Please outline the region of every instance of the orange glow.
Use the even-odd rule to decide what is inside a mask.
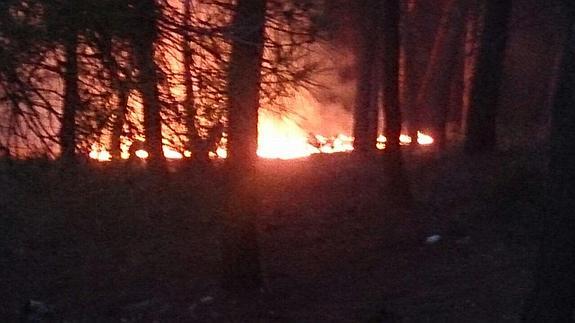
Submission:
[[[258,129],[259,133],[258,154],[261,157],[266,158],[289,159],[307,157],[313,154],[322,153],[328,154],[332,153],[353,151],[353,137],[343,134],[332,137],[327,137],[320,134],[314,135],[311,144],[309,135],[295,122],[286,117],[277,117],[267,113],[260,113],[260,119]],[[433,139],[431,136],[418,132],[417,144],[422,145],[429,145],[433,144]],[[378,135],[376,147],[381,150],[385,149],[385,144],[387,140],[384,135]],[[413,141],[410,136],[401,133],[400,138],[400,145],[410,145]]]
[[[258,156],[265,158],[289,159],[305,157],[317,152],[317,149],[309,144],[306,132],[294,121],[286,117],[276,116],[269,112],[263,110],[259,113],[258,136],[258,148],[257,152]]]
[[[346,135],[340,134],[337,136],[332,138],[328,138],[324,136],[320,135],[316,135],[315,137],[320,145],[315,153],[327,153],[327,154],[339,152],[347,152],[353,150],[353,137],[348,136]]]
[[[91,148],[92,148],[89,154],[89,157],[96,160],[101,161],[110,161],[112,158],[111,154],[101,145],[96,143],[97,144],[93,144]]]
[[[110,161],[111,159],[111,154],[107,151],[97,150],[93,150],[89,153],[89,157],[96,160],[101,161]]]
[[[322,134],[311,134],[292,118],[262,109],[259,113],[258,130],[258,146],[257,153],[259,157],[269,159],[290,159],[303,158],[320,153],[327,154],[353,151],[353,144],[354,138],[343,133],[332,136],[326,136]],[[102,146],[97,144],[92,147],[89,157],[101,161],[111,161],[111,154]],[[192,157],[190,151],[179,151],[164,145],[163,152],[165,157],[169,159],[180,159]],[[221,141],[216,150],[209,153],[211,159],[222,159],[227,158],[226,142],[227,144],[226,134],[224,133]],[[431,145],[434,141],[431,136],[418,132],[417,144],[422,145]],[[380,150],[385,149],[386,139],[384,135],[378,135],[376,146]],[[400,140],[401,145],[408,145],[413,143],[412,137],[401,133]],[[122,158],[126,159],[130,156],[127,152],[130,143],[123,143],[122,152]],[[150,155],[144,150],[137,150],[135,153],[138,158],[145,159]],[[305,110],[305,105],[311,101],[301,100],[294,105]]]
[[[291,159],[302,158],[319,153],[328,154],[340,152],[348,152],[353,151],[353,137],[342,134],[332,137],[328,137],[321,135],[314,135],[316,144],[312,145],[308,136],[296,123],[286,118],[265,117],[260,119],[258,148],[257,153],[259,157],[270,159]],[[89,154],[90,158],[100,161],[111,161],[111,154],[103,148],[95,147]],[[181,159],[191,157],[191,151],[180,152],[164,146],[163,149],[165,157],[169,159]],[[224,139],[215,152],[208,153],[212,159],[220,158],[224,159],[228,157]],[[417,143],[420,145],[431,145],[434,141],[432,137],[418,131],[418,136]],[[379,135],[376,146],[379,150],[384,150],[387,139],[383,135]],[[400,143],[403,145],[408,145],[412,143],[412,138],[404,134],[400,135]],[[141,159],[146,159],[150,155],[143,149],[135,151],[136,156]],[[126,160],[129,156],[122,154],[122,158]]]

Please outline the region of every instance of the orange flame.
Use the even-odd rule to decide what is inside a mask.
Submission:
[[[259,157],[268,158],[289,159],[306,157],[317,152],[317,149],[309,144],[306,132],[294,121],[286,117],[273,116],[271,112],[261,111],[259,115],[258,134],[258,146],[257,153]]]
[[[291,159],[302,158],[321,153],[326,154],[341,152],[348,152],[353,151],[353,137],[342,134],[329,138],[322,135],[315,135],[316,145],[311,144],[309,138],[302,129],[297,126],[298,125],[288,119],[275,120],[275,118],[262,118],[259,128],[258,145],[257,155],[262,158],[273,159]],[[94,147],[89,154],[90,158],[100,161],[111,161],[111,155],[108,151],[100,147]],[[192,155],[190,151],[179,152],[164,146],[163,149],[165,157],[169,159],[179,159],[188,158]],[[417,144],[422,145],[431,145],[434,141],[432,137],[423,133],[418,132]],[[216,152],[210,152],[210,158],[227,158],[227,153],[224,140],[224,144],[217,148]],[[377,139],[376,147],[381,150],[385,148],[385,142],[388,140],[381,134]],[[412,143],[412,138],[404,134],[400,135],[400,141],[402,145],[408,145]],[[149,154],[144,150],[140,149],[135,152],[137,157],[143,159],[148,158]],[[122,154],[122,158],[126,159],[130,156]]]
[[[110,161],[112,157],[110,153],[107,151],[100,148],[101,149],[92,149],[94,150],[90,151],[89,156],[90,158],[95,159],[99,161]]]
[[[343,133],[330,137],[320,134],[313,135],[306,131],[294,119],[265,110],[260,110],[258,128],[258,146],[257,153],[259,157],[273,159],[287,159],[304,158],[314,154],[327,154],[353,151],[353,142],[354,138]],[[94,144],[89,154],[90,158],[102,161],[111,161],[111,155],[101,144]],[[180,151],[164,146],[162,151],[167,159],[181,159],[191,157],[191,151]],[[214,152],[210,152],[210,158],[227,158],[225,133],[219,146]],[[417,141],[418,145],[431,145],[434,141],[431,136],[418,132]],[[412,137],[401,133],[400,142],[403,146],[412,144]],[[387,139],[382,135],[378,135],[376,147],[384,150]],[[123,143],[122,159],[129,159],[129,143]],[[150,155],[144,150],[137,150],[135,153],[138,158],[145,159]],[[295,105],[302,105],[311,104],[309,100],[301,99]]]

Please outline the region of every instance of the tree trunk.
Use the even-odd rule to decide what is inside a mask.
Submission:
[[[574,322],[575,294],[575,217],[573,213],[575,206],[575,133],[572,129],[575,125],[575,22],[575,5],[570,1],[565,1],[568,23],[566,43],[564,48],[560,72],[553,104],[551,138],[551,151],[549,185],[549,199],[548,208],[543,221],[544,235],[538,260],[538,268],[536,276],[536,287],[524,321],[529,322]]]
[[[470,97],[474,79],[474,70],[477,64],[479,35],[479,5],[475,2],[468,8],[468,16],[466,26],[465,36],[464,77],[464,85],[463,104],[461,112],[460,129],[462,134],[467,133],[467,124],[469,108],[471,101]]]
[[[263,57],[264,34],[266,18],[266,0],[239,0],[236,5],[232,26],[232,48],[228,74],[227,94],[229,102],[228,157],[226,161],[229,174],[229,186],[227,208],[224,218],[223,258],[224,266],[224,287],[231,292],[255,291],[262,286],[262,281],[256,225],[257,206],[256,183],[254,183],[258,133],[259,90],[261,81],[261,68]]]
[[[469,153],[474,153],[494,150],[496,146],[496,117],[503,72],[503,65],[508,35],[508,23],[511,15],[512,5],[512,0],[486,0],[485,5],[483,23],[483,28],[473,83],[471,90],[470,107],[469,106],[465,150]]]
[[[457,60],[457,56],[462,54],[462,50],[465,25],[466,3],[469,1],[451,0],[445,8],[442,20],[437,32],[433,49],[430,60],[417,101],[418,106],[425,106],[429,110],[431,115],[432,135],[438,148],[442,151],[446,143],[446,129],[448,110],[451,94],[451,87],[455,73],[452,69],[453,62]]]
[[[450,129],[457,133],[461,133],[461,120],[464,103],[465,87],[465,76],[464,63],[465,59],[464,42],[464,38],[460,39],[462,47],[458,47],[458,52],[454,58],[453,67],[453,74],[449,91],[449,100],[447,106],[448,111],[447,115],[446,124],[452,126]]]
[[[76,115],[81,105],[78,87],[78,66],[77,53],[78,39],[76,33],[70,33],[66,38],[64,42],[65,56],[63,113],[60,132],[61,158],[65,164],[75,164],[77,161],[75,152],[76,146]]]
[[[114,57],[112,39],[110,35],[103,34],[96,44],[98,45],[102,56],[102,61],[106,69],[108,69],[111,75],[112,89],[116,91],[118,102],[114,114],[114,118],[112,122],[112,129],[110,147],[110,153],[113,160],[121,160],[121,137],[123,133],[123,128],[126,120],[128,109],[128,103],[130,91],[130,85],[132,80],[128,79],[131,71],[121,71],[122,69]]]
[[[380,18],[383,24],[382,28],[383,34],[382,40],[383,42],[382,50],[383,60],[382,64],[383,68],[383,76],[382,80],[383,92],[383,98],[385,117],[385,135],[387,140],[386,145],[386,150],[393,152],[399,150],[400,146],[399,138],[401,133],[401,113],[399,101],[399,69],[400,57],[399,53],[400,43],[400,34],[399,30],[400,16],[400,0],[383,0],[383,17]]]
[[[415,139],[419,130],[418,119],[418,107],[416,103],[419,73],[417,66],[417,58],[420,51],[415,37],[417,32],[415,22],[418,8],[416,0],[403,1],[402,18],[403,34],[401,39],[403,56],[403,70],[402,97],[401,101],[402,113],[405,117],[403,121],[407,124],[408,135]]]
[[[359,41],[359,45],[356,51],[356,64],[359,76],[357,81],[356,98],[354,117],[354,152],[361,155],[371,154],[377,151],[376,145],[378,134],[378,120],[379,106],[378,101],[380,81],[378,79],[378,60],[380,48],[381,30],[379,21],[382,20],[380,0],[363,0],[361,4],[361,9],[358,14],[358,23],[360,26]]]
[[[196,126],[196,117],[197,111],[195,103],[194,85],[193,78],[193,70],[194,64],[193,55],[193,51],[190,45],[189,28],[189,22],[191,18],[191,0],[184,0],[184,12],[183,17],[184,35],[182,45],[182,58],[183,60],[185,95],[183,106],[184,106],[185,121],[187,138],[187,149],[191,151],[193,160],[206,162],[205,161],[209,160],[208,149],[202,149],[206,143],[202,143],[202,139],[198,134],[198,130]]]
[[[115,114],[115,118],[113,122],[113,125],[111,137],[111,143],[110,152],[113,160],[121,160],[121,138],[123,131],[124,124],[125,124],[128,107],[129,92],[128,88],[124,82],[118,82],[118,88],[116,89],[118,94],[118,103]]]
[[[411,193],[408,180],[403,168],[399,137],[400,137],[402,121],[399,97],[400,97],[400,32],[399,28],[400,20],[400,0],[382,0],[382,15],[381,19],[382,29],[382,76],[381,81],[383,89],[383,98],[385,118],[386,153],[384,163],[385,169],[385,173],[388,178],[388,189],[384,191],[386,195],[392,198],[398,204],[402,206],[409,206],[411,203]]]
[[[162,147],[162,129],[161,106],[159,97],[158,84],[157,68],[154,55],[154,46],[157,36],[157,20],[158,10],[155,0],[137,0],[135,5],[138,18],[142,20],[141,26],[141,30],[137,32],[134,40],[134,57],[139,70],[138,75],[138,86],[142,96],[144,121],[145,148],[149,155],[147,160],[151,169],[156,170],[164,170],[166,166],[166,162]]]

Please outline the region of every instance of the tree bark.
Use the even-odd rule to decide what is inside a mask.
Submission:
[[[356,53],[356,64],[359,76],[357,82],[354,117],[354,153],[362,155],[375,153],[377,150],[376,146],[378,134],[378,124],[379,104],[378,100],[380,85],[380,81],[378,78],[378,68],[380,65],[378,62],[381,38],[381,27],[380,20],[382,19],[381,0],[363,0],[360,5],[359,16],[357,21],[360,26],[360,32],[358,36],[360,39]]]
[[[118,63],[113,54],[113,41],[111,35],[103,34],[98,40],[97,44],[101,52],[103,65],[110,71],[112,86],[116,93],[118,102],[113,115],[111,139],[110,142],[110,153],[113,160],[121,160],[121,137],[123,133],[123,128],[127,118],[129,94],[132,82],[129,75],[131,71],[122,71],[121,67]]]
[[[227,94],[229,102],[228,156],[226,160],[229,176],[229,184],[227,210],[224,216],[223,260],[224,264],[224,288],[232,292],[255,291],[262,286],[262,279],[258,241],[256,226],[257,206],[256,183],[254,183],[258,134],[257,130],[264,37],[267,0],[239,0],[236,5],[232,26],[232,48],[228,74]]]
[[[463,104],[461,112],[460,128],[462,134],[467,133],[467,126],[469,107],[471,103],[471,90],[474,80],[474,71],[477,64],[479,35],[480,35],[479,20],[479,4],[473,1],[473,4],[469,6],[466,27],[465,36],[464,77],[464,85]]]
[[[551,132],[551,152],[549,182],[549,198],[548,209],[543,220],[544,235],[540,249],[536,279],[536,286],[524,319],[525,322],[574,322],[575,296],[575,217],[573,213],[575,206],[575,133],[573,129],[575,124],[575,5],[570,0],[563,3],[567,14],[567,35],[564,46],[561,66],[553,104]]]
[[[385,192],[386,196],[390,196],[399,206],[410,206],[412,199],[411,192],[408,179],[404,171],[400,147],[400,138],[402,122],[400,103],[400,28],[400,19],[401,5],[399,0],[382,0],[382,7],[381,28],[382,34],[382,76],[381,80],[383,91],[383,100],[385,116],[385,128],[384,133],[386,137],[386,151],[384,163],[385,173],[388,178],[388,188]]]
[[[502,81],[505,53],[508,35],[508,23],[511,15],[512,5],[512,0],[486,0],[484,6],[483,29],[472,88],[468,116],[465,150],[469,153],[475,153],[494,150],[496,146],[496,123],[497,109],[500,93],[500,86]]]
[[[400,147],[401,121],[401,113],[399,101],[399,97],[400,93],[399,88],[400,38],[399,24],[400,22],[400,0],[383,0],[383,15],[382,20],[383,26],[383,35],[382,39],[383,43],[382,50],[383,59],[382,68],[383,75],[382,80],[385,121],[386,150],[391,151],[398,151]]]
[[[447,105],[448,112],[446,116],[446,125],[451,125],[453,130],[460,134],[462,121],[461,120],[464,103],[465,87],[465,71],[464,66],[465,54],[464,47],[465,43],[463,38],[461,38],[460,42],[461,47],[458,47],[458,52],[455,56],[453,64],[453,74],[449,91],[449,99]],[[444,142],[446,142],[448,138],[445,139]]]
[[[61,158],[64,163],[69,165],[77,163],[76,152],[76,116],[81,104],[78,86],[78,69],[77,50],[78,42],[77,33],[71,32],[64,40],[65,59],[64,72],[64,89],[63,112],[60,132]]]
[[[419,74],[417,66],[417,58],[420,52],[415,36],[417,32],[415,23],[417,15],[418,6],[416,0],[402,1],[403,7],[402,9],[403,15],[400,20],[402,20],[403,32],[401,39],[403,56],[403,65],[402,99],[401,98],[402,114],[405,117],[403,121],[407,126],[408,135],[413,138],[417,138],[417,133],[419,129],[418,120],[418,107],[416,103]]]
[[[138,18],[142,20],[141,30],[135,34],[134,45],[134,55],[136,63],[138,67],[138,85],[142,98],[143,106],[144,124],[145,146],[149,155],[147,160],[151,169],[156,170],[164,170],[166,166],[166,161],[162,147],[162,129],[161,106],[159,97],[157,68],[154,55],[154,44],[157,38],[157,20],[158,10],[155,0],[139,0],[134,3]]]
[[[124,82],[119,82],[117,90],[118,102],[116,109],[113,125],[111,137],[110,152],[113,160],[121,160],[121,139],[126,118],[128,108],[128,104],[129,92],[128,88]]]
[[[184,0],[184,12],[183,17],[184,35],[182,45],[182,54],[184,74],[185,99],[183,104],[184,108],[185,120],[187,139],[187,149],[191,150],[193,160],[205,162],[209,159],[208,153],[210,149],[205,149],[206,144],[199,135],[196,125],[196,121],[197,109],[195,103],[195,98],[193,76],[194,61],[193,56],[193,51],[190,45],[189,28],[189,22],[191,18],[191,0]]]
[[[441,23],[436,34],[435,41],[430,60],[417,101],[417,106],[425,106],[430,111],[432,128],[431,134],[434,138],[437,147],[441,150],[445,147],[446,141],[446,129],[451,93],[451,87],[455,74],[451,67],[453,63],[463,51],[459,48],[463,46],[463,41],[465,25],[465,17],[467,9],[467,1],[451,0],[445,8]]]

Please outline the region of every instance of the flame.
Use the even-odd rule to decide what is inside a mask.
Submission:
[[[136,156],[141,159],[145,159],[149,157],[149,153],[146,151],[142,149],[138,150],[135,153]]]
[[[306,157],[317,152],[317,148],[315,148],[309,144],[307,133],[293,120],[287,117],[275,116],[270,112],[264,110],[259,113],[258,134],[258,147],[257,152],[258,156],[265,158],[292,159]]]
[[[185,157],[190,157],[192,152],[186,151],[182,153],[165,146],[163,146],[163,153],[166,158],[171,159],[181,159]],[[149,157],[149,153],[146,151],[142,149],[135,151],[136,156],[141,159],[145,159]]]
[[[112,154],[102,145],[97,143],[92,145],[92,148],[89,154],[90,158],[100,161],[112,161]],[[164,156],[169,159],[181,159],[185,157],[187,158],[191,156],[191,152],[189,151],[180,152],[164,145],[163,150]],[[141,159],[145,159],[149,157],[149,153],[142,149],[140,149],[135,152],[136,157]],[[122,145],[122,149],[121,156],[122,159],[127,159],[131,156],[127,151],[129,147],[126,145]]]
[[[340,134],[330,137],[319,134],[313,135],[308,133],[295,121],[285,116],[281,116],[268,111],[262,110],[259,115],[258,134],[258,148],[257,153],[259,157],[271,159],[289,159],[302,158],[321,153],[327,154],[353,151],[353,137],[344,134]],[[111,155],[101,144],[94,144],[89,154],[90,158],[100,161],[111,161]],[[190,151],[180,152],[164,145],[163,152],[165,157],[169,159],[179,159],[188,158],[192,155]],[[212,159],[227,157],[225,133],[217,150],[209,153]],[[418,132],[417,143],[421,145],[431,145],[434,141],[431,136]],[[387,138],[383,135],[378,135],[376,146],[380,150],[385,148]],[[401,133],[400,141],[401,145],[411,145],[413,141],[410,136]],[[139,149],[135,153],[138,158],[145,159],[150,155],[144,150]],[[126,159],[130,156],[123,150],[121,158]]]
[[[174,150],[165,146],[163,148],[163,153],[166,158],[171,159],[182,159],[184,156],[184,154]]]
[[[343,134],[340,134],[334,137],[330,138],[321,135],[315,135],[317,151],[314,153],[324,153],[329,154],[339,152],[347,152],[353,150],[353,137],[348,136]]]
[[[430,145],[434,143],[434,139],[430,136],[425,134],[418,131],[418,136],[417,140],[418,144],[423,145]]]
[[[104,162],[105,161],[111,161],[112,157],[110,153],[108,151],[100,149],[98,149],[90,151],[89,156],[91,158],[100,161]]]
[[[302,158],[321,153],[328,154],[353,151],[353,137],[342,134],[332,137],[328,137],[321,135],[315,135],[315,145],[309,142],[309,138],[293,121],[283,120],[264,119],[263,126],[259,126],[259,140],[257,153],[259,157],[270,159],[291,159]],[[185,151],[182,153],[164,146],[163,148],[164,156],[169,159],[181,159],[191,157],[191,151]],[[103,148],[94,148],[89,154],[90,158],[100,161],[111,161],[111,154]],[[227,151],[224,143],[217,148],[215,152],[210,152],[209,156],[213,159],[219,158],[223,159],[227,158]],[[434,141],[432,137],[423,133],[418,132],[417,144],[422,145],[431,145]],[[380,134],[377,140],[376,147],[381,150],[385,149],[385,145],[387,138]],[[402,134],[399,142],[403,145],[408,145],[412,143],[412,139],[409,135]],[[135,152],[136,156],[141,159],[145,159],[150,156],[145,150],[141,149]],[[126,159],[130,156],[122,154],[122,159]]]
[[[218,147],[215,153],[216,157],[223,158],[227,158],[227,151],[226,149],[222,147]]]

